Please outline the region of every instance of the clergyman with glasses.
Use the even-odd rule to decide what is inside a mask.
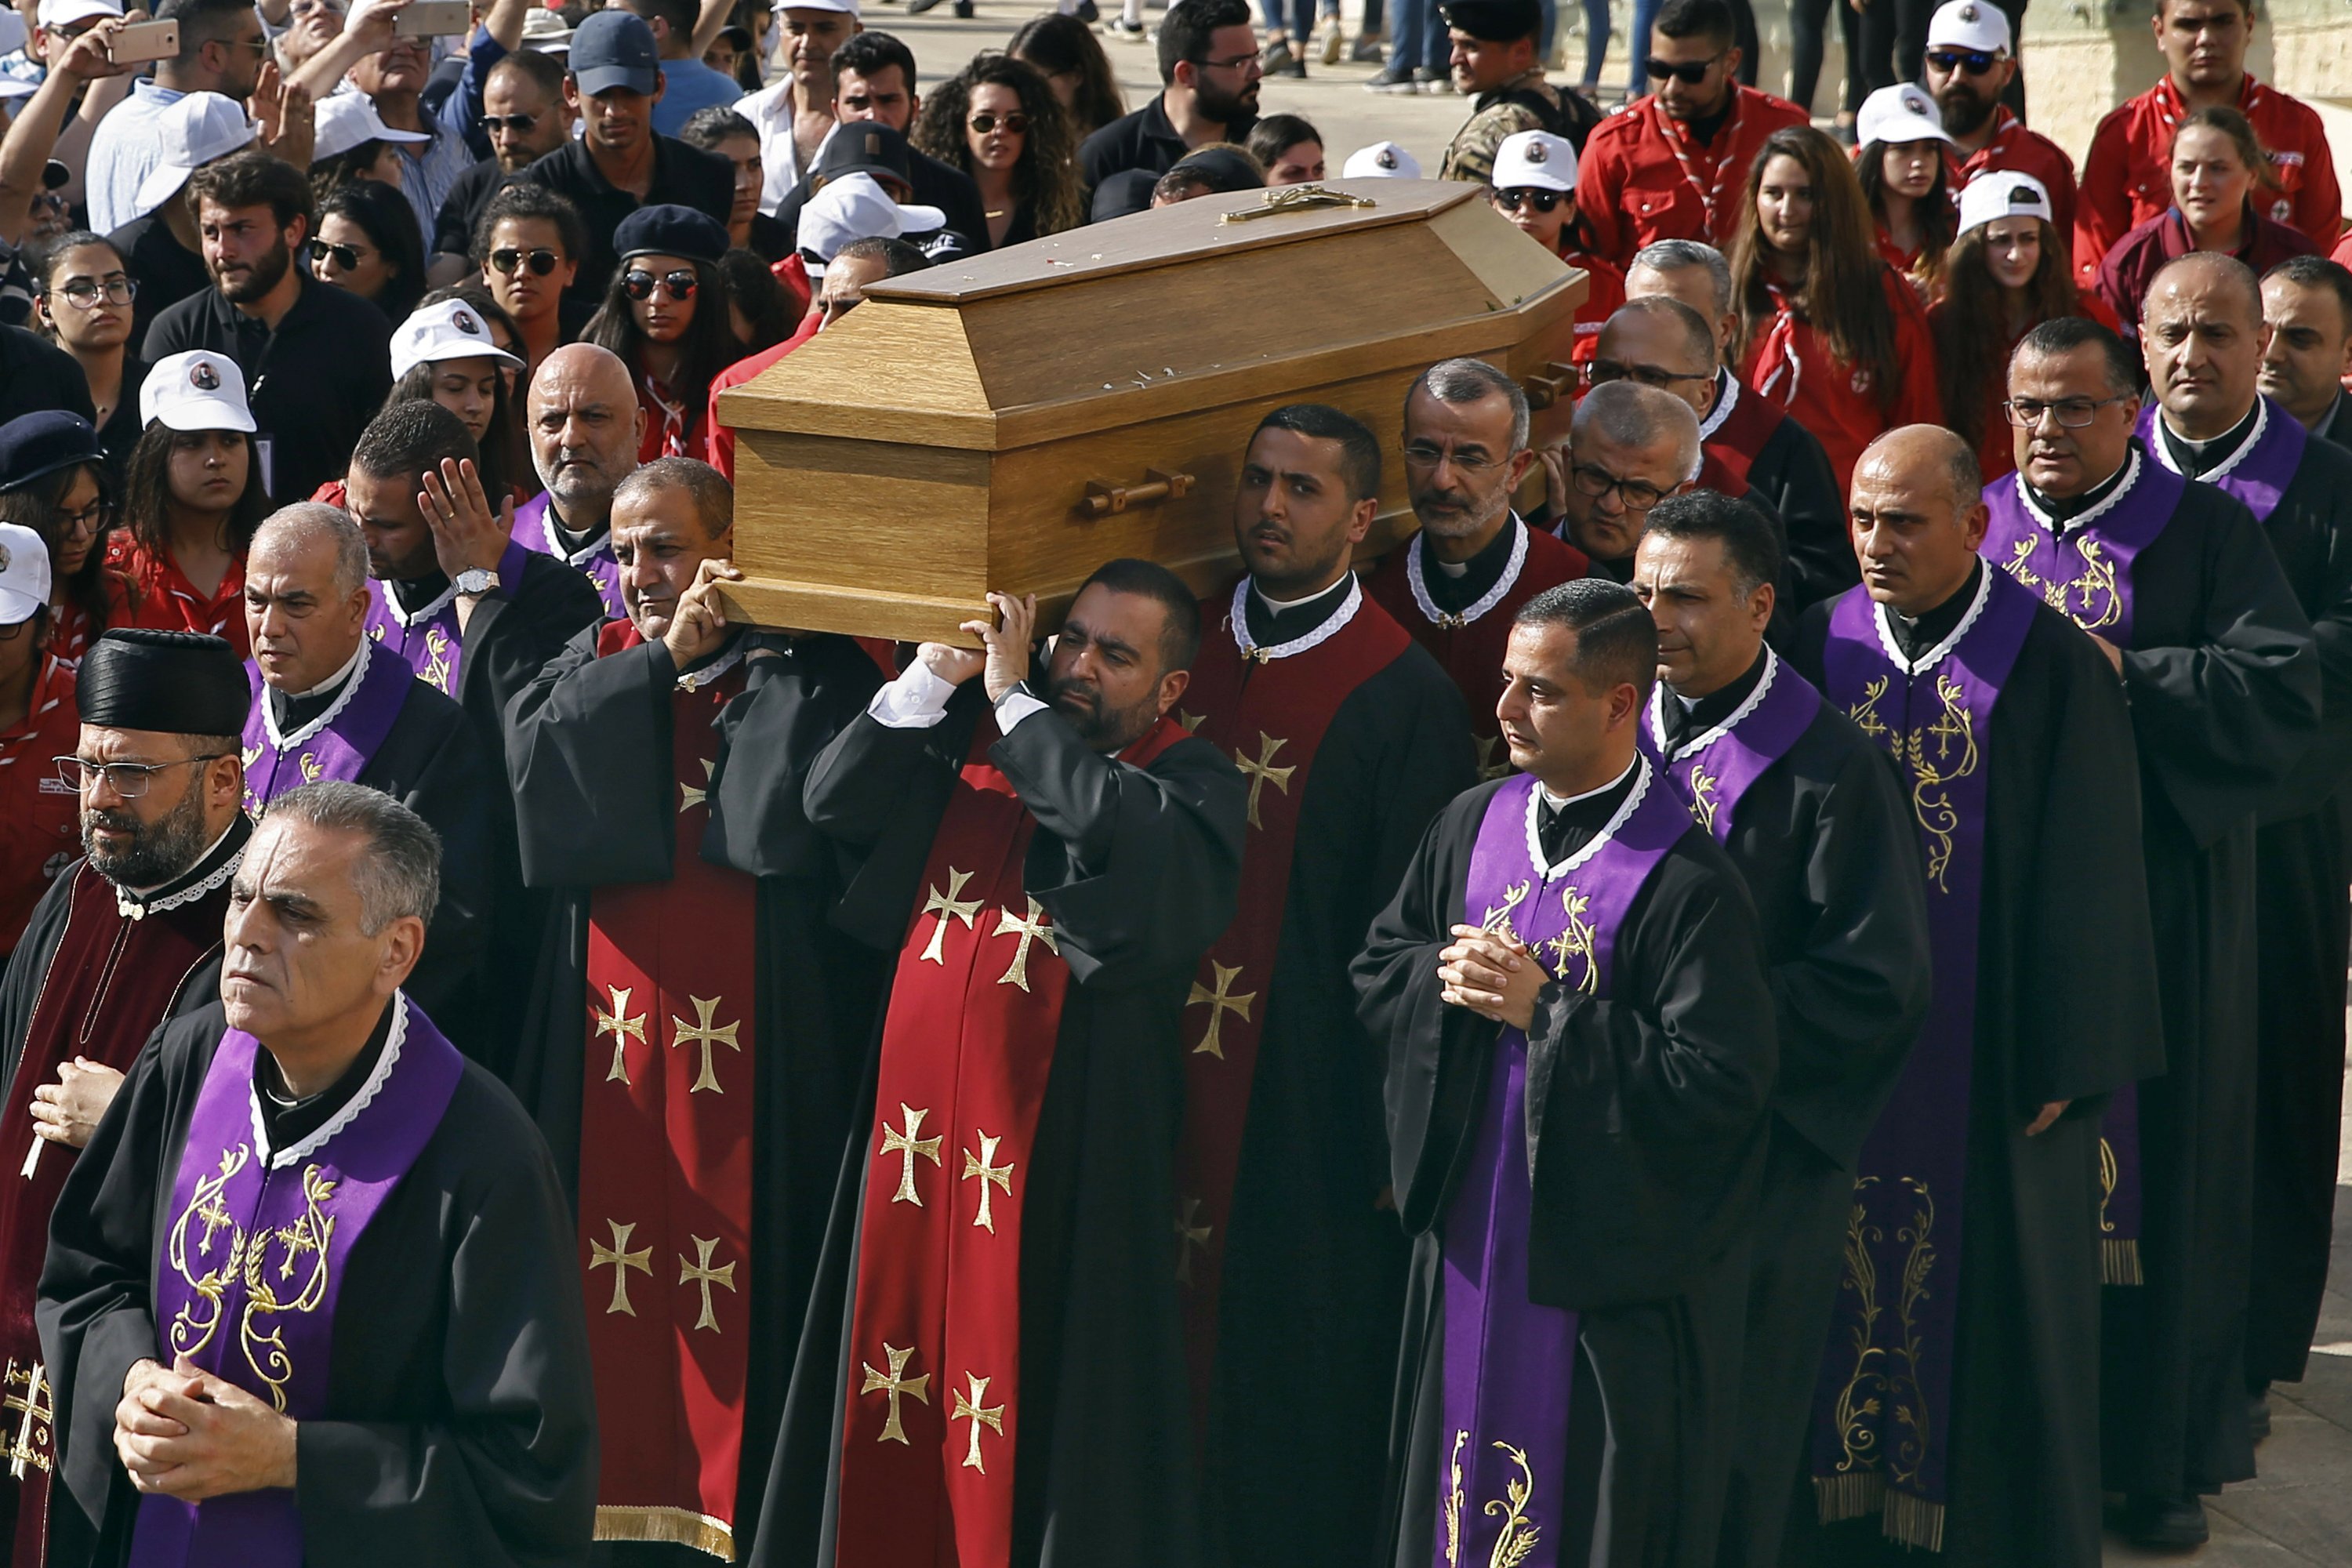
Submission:
[[[58,872],[37,904],[0,981],[0,1062],[7,1081],[0,1108],[0,1395],[22,1416],[6,1423],[0,1474],[0,1542],[14,1536],[17,1561],[36,1560],[55,1458],[50,1425],[55,1412],[33,1321],[33,1298],[57,1194],[144,1041],[162,1024],[216,1000],[228,889],[251,830],[238,805],[243,778],[238,740],[250,696],[243,664],[227,641],[201,634],[121,628],[98,638],[77,671],[49,688],[79,709],[79,731],[61,755],[16,755],[4,773],[38,776],[40,792],[73,800],[78,810],[81,857]],[[22,530],[0,525],[0,547],[12,556]],[[0,566],[0,602],[13,586],[14,563]],[[19,750],[0,735],[1,756]]]
[[[1667,392],[1627,379],[1596,384],[1578,405],[1568,444],[1545,451],[1547,504],[1559,520],[1559,535],[1590,558],[1590,574],[1628,583],[1649,511],[1666,497],[1694,489],[1701,466],[1699,424],[1687,404]]]

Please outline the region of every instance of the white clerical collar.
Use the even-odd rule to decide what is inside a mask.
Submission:
[[[168,881],[152,889],[115,889],[119,916],[136,921],[151,914],[165,912],[199,900],[226,883],[239,867],[244,850],[242,846],[203,879],[159,898],[150,896],[157,890],[173,885]],[[201,867],[238,827],[243,819],[240,815],[209,845],[194,864]]]
[[[1713,437],[1726,421],[1736,405],[1741,394],[1739,380],[1726,368],[1719,367],[1717,375],[1717,397],[1714,407],[1699,426],[1702,443]]]
[[[1261,647],[1253,641],[1246,626],[1247,596],[1254,591],[1251,578],[1245,574],[1235,585],[1229,608],[1229,625],[1237,647],[1244,658],[1264,663],[1309,651],[1338,634],[1350,622],[1364,602],[1360,584],[1351,571],[1346,576],[1347,592],[1331,614],[1310,632],[1283,644]],[[1286,605],[1258,595],[1261,603],[1278,615],[1282,610],[1313,603],[1332,592],[1328,589]]]
[[[1587,862],[1619,832],[1643,798],[1652,780],[1648,761],[1638,750],[1633,761],[1622,773],[1602,786],[1564,798],[1556,796],[1538,782],[1529,794],[1525,824],[1529,860],[1546,883]],[[1636,784],[1605,825],[1583,847],[1556,865],[1546,859],[1539,837],[1540,804],[1549,804],[1556,812],[1580,801],[1594,798],[1616,789],[1637,773]]]
[[[745,653],[745,640],[740,634],[731,645],[721,654],[690,671],[680,673],[675,679],[678,689],[692,692],[715,682],[743,659]]]
[[[1978,584],[1969,606],[1950,633],[1915,661],[1906,657],[1893,634],[1891,621],[1893,612],[1883,603],[1874,603],[1874,624],[1885,657],[1912,679],[1931,669],[1948,657],[1970,630],[1989,604],[1994,574],[2000,569],[1987,563],[1978,571]]]
[[[458,592],[453,581],[439,595],[412,613],[404,608],[391,581],[386,579],[383,593],[383,602],[389,615],[404,628],[412,627],[433,617],[456,601]]]
[[[1507,516],[1507,524],[1515,532],[1509,557],[1496,583],[1483,595],[1456,615],[1441,610],[1428,593],[1424,573],[1424,532],[1416,532],[1408,543],[1405,565],[1409,586],[1417,608],[1433,624],[1450,628],[1460,628],[1479,620],[1500,604],[1520,576],[1529,551],[1528,531],[1514,511]]]
[[[271,1152],[262,1110],[257,1079],[249,1089],[249,1108],[257,1148],[262,1150],[270,1170],[285,1169],[309,1157],[351,1124],[378,1095],[398,1061],[408,1029],[410,1004],[404,991],[396,991],[392,1003],[394,1010],[383,1048],[361,1086],[343,1106],[310,1134],[281,1150]],[[257,1041],[257,1050],[268,1049]]]
[[[2201,482],[2215,483],[2226,476],[2255,449],[2265,433],[2270,416],[2268,400],[2257,394],[2250,431],[2228,456],[2195,477]],[[2157,417],[2162,428],[2156,432],[2158,438],[2147,444],[2156,459],[2169,471],[2187,477],[2173,457],[2165,435],[2198,449],[2200,456],[2210,449],[2211,443],[2198,443],[2173,428],[2167,413],[2159,407]],[[2231,429],[2246,421],[2234,422]]]
[[[290,703],[307,699],[320,690],[333,688],[338,681],[344,682],[332,702],[313,720],[290,733],[280,732],[275,707],[266,688],[260,706],[266,732],[273,747],[280,752],[307,742],[333,722],[352,701],[360,687],[371,656],[372,638],[362,636],[357,650],[335,674],[300,693],[277,693]]]
[[[1775,682],[1780,663],[1769,645],[1764,648],[1765,668],[1749,694],[1722,721],[1665,752],[1667,761],[1675,762],[1704,750],[1744,722],[1762,702]],[[1664,752],[1664,700],[1670,696],[1688,712],[1706,698],[1687,699],[1668,691],[1663,679],[1654,685],[1648,716],[1653,740]]]
[[[2015,489],[2026,511],[2046,531],[2056,537],[2081,531],[2121,504],[2135,489],[2141,473],[2141,444],[2135,439],[2129,449],[2120,479],[2102,500],[2064,521],[2055,519],[2043,508],[2021,468],[2014,475]],[[2116,479],[2112,474],[2088,489],[2094,490]],[[2161,447],[2161,440],[2150,444]]]
[[[541,516],[540,526],[547,553],[565,560],[576,569],[585,570],[599,553],[608,548],[610,540],[609,519],[605,526],[585,536],[585,542],[575,550],[568,545],[566,534],[575,531],[561,530],[556,519],[554,498],[551,494]]]

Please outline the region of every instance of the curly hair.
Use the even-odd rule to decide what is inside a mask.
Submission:
[[[1984,257],[1989,225],[1980,225],[1961,236],[1948,252],[1944,276],[1945,295],[1932,317],[1946,424],[1975,449],[1984,442],[1987,409],[1999,400],[1990,395],[2006,374],[2011,343],[2008,330],[2010,304],[2002,285],[1993,277]],[[2082,314],[2066,240],[2050,222],[2036,217],[2042,252],[2035,273],[2023,289],[2026,329],[2051,320]]]
[[[1756,154],[1746,179],[1738,231],[1730,259],[1738,325],[1734,361],[1744,360],[1756,334],[1778,314],[1769,292],[1771,248],[1762,235],[1756,200],[1766,170],[1776,157],[1788,157],[1804,168],[1811,181],[1812,208],[1803,274],[1798,284],[1784,290],[1793,311],[1825,338],[1835,358],[1848,366],[1892,365],[1895,335],[1893,310],[1886,296],[1889,270],[1876,251],[1873,220],[1858,177],[1843,149],[1825,133],[1808,126],[1790,126],[1772,133]],[[1902,384],[1898,375],[1874,377],[1882,405],[1891,402]]]
[[[976,175],[966,128],[972,89],[982,84],[1006,87],[1017,94],[1030,124],[1011,180],[1016,199],[1032,206],[1035,231],[1040,236],[1073,229],[1087,221],[1083,189],[1075,163],[1076,146],[1068,120],[1045,77],[1034,68],[1011,56],[991,51],[977,55],[961,73],[940,85],[925,100],[910,139],[915,148],[970,175]]]

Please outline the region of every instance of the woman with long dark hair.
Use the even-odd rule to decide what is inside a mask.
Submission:
[[[1851,162],[1829,136],[1808,126],[1785,127],[1769,137],[1750,166],[1731,265],[1738,327],[1733,348],[1744,380],[1822,442],[1843,496],[1855,464],[1870,441],[1891,427],[1937,421],[1940,414],[1932,337],[1922,303],[1909,285],[1877,253],[1870,214]]]
[[[121,577],[106,569],[104,546],[117,510],[117,485],[97,433],[76,415],[59,410],[25,416],[0,429],[0,446],[19,456],[38,453],[42,459],[0,474],[0,521],[28,527],[44,541],[50,559],[51,584],[46,649],[72,668],[91,642],[121,614],[125,592]],[[24,438],[37,428],[42,438],[37,443]]]
[[[317,227],[309,246],[312,274],[319,281],[353,292],[374,303],[395,323],[411,314],[425,290],[426,275],[423,239],[414,209],[397,186],[362,179],[336,188],[319,205]]]
[[[248,643],[241,604],[246,554],[253,533],[270,510],[242,374],[233,359],[206,350],[169,355],[154,365],[141,390],[141,410],[147,426],[128,463],[122,527],[109,541],[107,563],[121,574],[128,587],[127,615],[116,625],[208,633],[227,638],[243,657]]]
[[[1859,148],[1854,160],[1855,171],[1873,217],[1879,255],[1892,267],[1907,277],[1925,298],[1932,300],[1938,289],[1946,254],[1957,232],[1954,205],[1948,190],[1945,149],[1955,142],[1942,127],[1933,102],[1919,88],[1906,83],[1874,91],[1863,106],[1858,121]]]
[[[701,452],[709,383],[744,353],[731,325],[718,264],[729,247],[727,228],[695,208],[666,204],[641,207],[621,222],[614,241],[620,258],[601,307],[582,332],[582,341],[609,349],[628,365],[646,416],[639,461]]]
[[[2044,321],[2083,315],[2115,329],[2113,311],[2095,294],[2077,289],[2071,262],[2070,238],[2054,226],[2053,203],[2045,185],[2031,175],[1994,170],[1980,175],[1962,192],[1958,221],[1961,231],[1948,255],[1943,296],[1928,313],[1935,338],[1946,425],[1974,446],[1987,483],[2014,470],[2012,430],[2004,414],[2007,364],[2018,341]]]
[[[1128,112],[1112,68],[1093,28],[1073,16],[1051,11],[1033,18],[1014,33],[1006,52],[1034,68],[1043,76],[1066,114],[1073,147],[1099,128],[1123,117]]]
[[[1068,119],[1045,78],[1034,68],[1008,55],[985,52],[926,98],[910,140],[919,150],[971,175],[979,188],[989,232],[971,237],[994,249],[1079,226],[1087,217]]]
[[[125,258],[111,241],[90,231],[71,231],[32,249],[26,261],[34,285],[37,321],[82,370],[97,416],[96,427],[118,476],[139,436],[138,395],[148,367],[131,348],[139,279],[131,274]]]

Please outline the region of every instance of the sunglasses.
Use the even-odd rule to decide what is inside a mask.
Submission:
[[[651,298],[658,286],[672,300],[684,301],[693,298],[698,284],[696,273],[686,269],[674,270],[658,276],[646,269],[630,269],[623,279],[625,295],[634,300],[644,300]]]
[[[1569,193],[1542,188],[1512,188],[1494,191],[1491,197],[1496,206],[1507,212],[1516,212],[1526,206],[1539,214],[1550,214],[1563,202],[1570,199]]]
[[[550,276],[561,260],[555,251],[540,247],[527,251],[509,247],[494,250],[488,258],[490,266],[500,274],[511,276],[526,265],[532,275],[540,277]]]
[[[518,133],[528,133],[537,123],[541,116],[517,113],[502,117],[486,114],[478,118],[478,124],[486,134],[495,136],[503,129],[509,129]]]
[[[971,115],[968,122],[971,131],[985,136],[997,129],[1000,123],[1006,132],[1013,134],[1024,134],[1029,127],[1029,117],[1024,112],[1012,111],[1001,116],[986,110]]]
[[[1672,62],[1654,57],[1645,59],[1645,68],[1650,79],[1659,80],[1675,77],[1687,85],[1696,85],[1702,82],[1713,67],[1723,59],[1729,51],[1724,51],[1703,61]]]
[[[339,269],[346,271],[356,270],[361,264],[363,254],[373,254],[356,245],[321,242],[314,242],[314,254],[331,259]]]
[[[1948,73],[1961,69],[1971,75],[1986,74],[1994,68],[2000,58],[1995,54],[1979,51],[1939,51],[1928,52],[1925,57],[1928,65],[1937,71]]]

